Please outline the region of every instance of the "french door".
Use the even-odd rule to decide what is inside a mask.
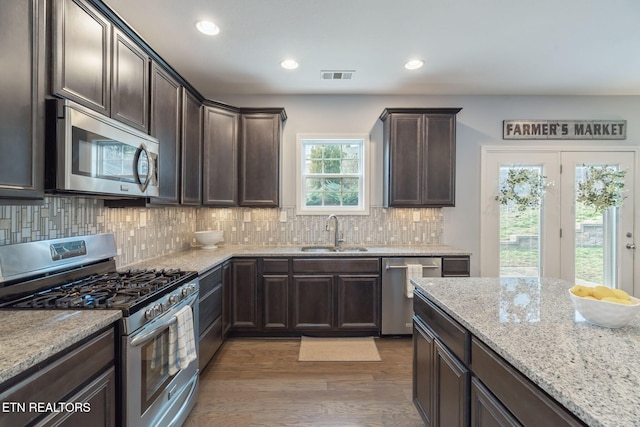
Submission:
[[[541,276],[558,277],[571,282],[591,285],[602,284],[634,293],[634,243],[635,227],[634,216],[635,150],[605,151],[578,151],[568,150],[483,148],[482,154],[481,272],[481,276]],[[600,211],[577,199],[580,186],[593,170],[624,171],[622,205]],[[520,209],[512,204],[504,205],[499,203],[496,198],[511,169],[531,171],[530,176],[541,176],[544,180],[544,192],[539,205],[535,204]],[[526,194],[530,189],[526,183],[515,185],[516,193]],[[597,186],[602,183],[588,182]]]

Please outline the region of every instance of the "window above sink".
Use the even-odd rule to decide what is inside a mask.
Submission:
[[[365,134],[297,134],[297,203],[296,214],[307,215],[325,215],[329,213],[356,215],[369,215],[369,209],[369,137]]]

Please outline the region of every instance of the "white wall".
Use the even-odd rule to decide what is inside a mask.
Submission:
[[[366,96],[309,95],[305,96],[222,96],[216,100],[240,107],[285,107],[288,116],[283,135],[282,188],[282,206],[295,206],[295,142],[297,133],[333,133],[342,132],[371,134],[373,185],[371,194],[372,206],[382,205],[382,125],[378,118],[385,107],[463,107],[457,119],[457,159],[456,208],[444,208],[444,243],[468,250],[478,255],[480,245],[479,238],[480,147],[484,145],[603,146],[611,145],[630,146],[640,146],[640,96],[593,97],[589,96],[568,97],[564,96]],[[623,141],[502,141],[502,121],[508,119],[606,120],[627,120],[627,139]],[[472,274],[478,275],[478,257],[472,257]]]

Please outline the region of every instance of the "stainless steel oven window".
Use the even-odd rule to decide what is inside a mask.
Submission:
[[[141,397],[141,408],[142,412],[146,411],[153,403],[158,396],[164,391],[174,376],[169,374],[168,358],[169,348],[169,338],[168,327],[166,330],[141,346]]]

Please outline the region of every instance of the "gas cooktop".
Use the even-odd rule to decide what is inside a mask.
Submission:
[[[137,304],[150,302],[157,298],[174,289],[193,273],[176,270],[129,270],[122,272],[110,272],[90,275],[5,303],[0,304],[0,308],[39,309],[123,309],[130,308]]]

